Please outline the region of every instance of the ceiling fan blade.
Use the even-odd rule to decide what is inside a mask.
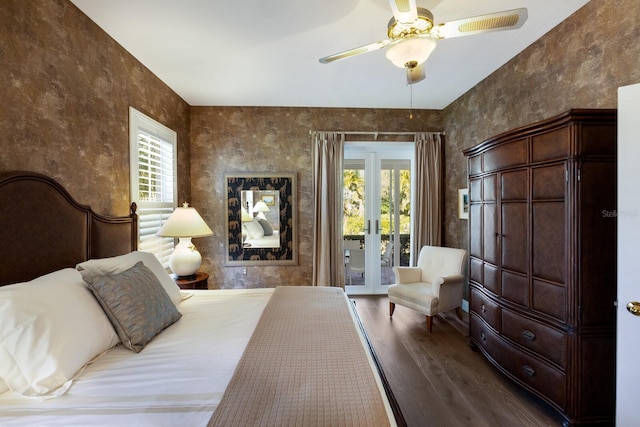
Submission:
[[[411,68],[409,67],[405,67],[406,69],[407,84],[413,84],[418,82],[424,80],[426,76],[424,67],[424,63],[415,66]]]
[[[387,46],[390,42],[390,40],[383,40],[363,46],[335,54],[324,57],[319,59],[319,62],[325,64],[346,58],[362,54],[381,49]]]
[[[418,15],[417,9],[416,0],[389,0],[393,15],[396,21],[403,24],[408,24],[413,23],[417,19]]]
[[[526,8],[515,9],[462,19],[439,24],[432,29],[432,36],[440,38],[449,38],[476,34],[495,31],[516,29],[522,27],[528,16]]]

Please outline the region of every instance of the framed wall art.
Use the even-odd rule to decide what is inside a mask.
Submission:
[[[469,219],[469,199],[468,188],[458,189],[458,217],[461,219]]]

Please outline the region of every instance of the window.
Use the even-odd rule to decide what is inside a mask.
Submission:
[[[157,231],[175,209],[177,189],[176,180],[177,170],[176,147],[177,136],[175,132],[145,115],[130,107],[129,115],[130,138],[131,200],[137,203],[139,219],[139,250],[153,253],[160,260],[164,267],[168,267],[168,261],[174,247],[174,239],[155,236]]]

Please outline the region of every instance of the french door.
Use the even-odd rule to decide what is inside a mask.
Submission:
[[[343,225],[345,276],[346,293],[351,294],[375,294],[386,293],[388,285],[396,283],[392,268],[397,265],[409,265],[412,194],[412,178],[414,143],[358,143],[345,144],[343,204]]]

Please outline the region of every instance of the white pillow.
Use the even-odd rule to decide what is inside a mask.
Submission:
[[[139,251],[135,251],[127,254],[108,258],[94,259],[86,261],[77,265],[76,269],[80,271],[84,280],[88,282],[92,282],[101,276],[121,273],[133,267],[137,262],[142,261],[144,265],[152,271],[158,279],[174,304],[179,302],[182,298],[179,287],[152,253]]]
[[[253,239],[262,239],[264,236],[264,228],[257,221],[252,219],[251,221],[243,222],[244,227],[245,226],[250,238]]]
[[[109,320],[77,271],[71,267],[51,273],[28,282],[0,287],[0,377],[13,392],[27,396],[59,396],[68,390],[73,380],[92,359],[116,345],[119,339]]]

